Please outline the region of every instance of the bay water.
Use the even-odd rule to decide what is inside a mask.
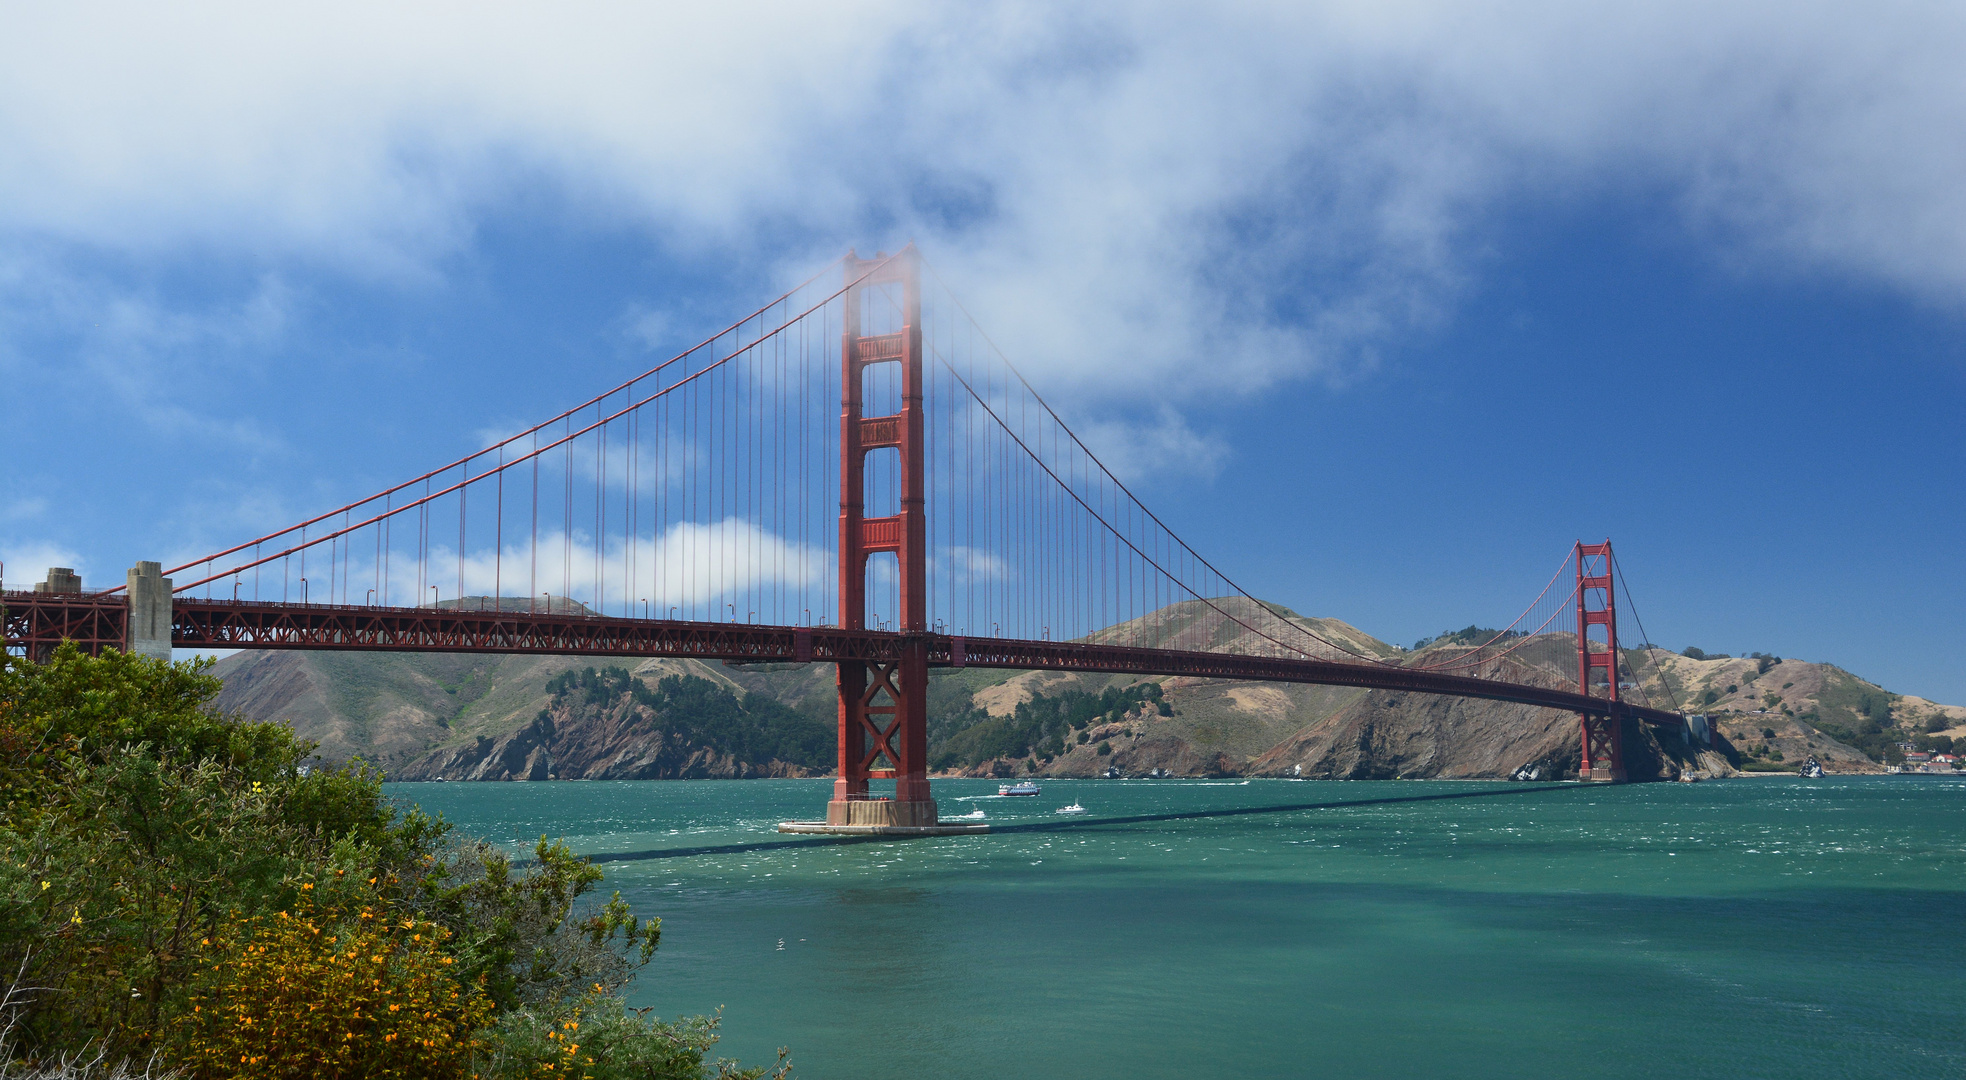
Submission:
[[[664,920],[661,949],[626,994],[666,1016],[724,1010],[723,1054],[762,1064],[789,1045],[797,1076],[812,1078],[1195,1077],[1966,1077],[1966,779],[1911,777],[1766,778],[1620,786],[1417,781],[1045,781],[1039,798],[999,798],[994,781],[935,781],[943,817],[983,809],[992,835],[874,843],[784,837],[776,822],[822,815],[830,780],[400,784],[388,790],[520,854],[545,834],[606,861],[603,887]],[[1076,799],[1085,816],[1055,814]]]

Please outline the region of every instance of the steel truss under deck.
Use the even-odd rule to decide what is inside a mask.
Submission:
[[[534,653],[635,658],[656,657],[758,663],[856,662],[891,666],[905,659],[912,646],[925,646],[928,666],[1044,670],[1320,684],[1490,699],[1601,716],[1629,716],[1654,726],[1679,728],[1684,722],[1677,714],[1564,690],[1375,664],[936,634],[621,618],[577,614],[278,603],[177,597],[174,601],[172,643],[177,648],[338,650],[416,652]],[[4,593],[6,645],[42,655],[66,637],[90,652],[123,644],[128,607],[122,595]]]

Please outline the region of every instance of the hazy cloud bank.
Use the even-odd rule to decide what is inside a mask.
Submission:
[[[300,13],[249,5],[76,5],[14,11],[0,60],[0,243],[148,259],[201,251],[276,267],[421,287],[520,191],[545,186],[597,221],[646,229],[685,257],[729,249],[802,270],[846,247],[915,238],[1011,353],[1067,393],[1117,404],[1167,392],[1248,392],[1280,379],[1343,376],[1375,345],[1452,310],[1496,205],[1665,192],[1685,235],[1752,273],[1828,273],[1956,306],[1966,293],[1966,79],[1966,10],[1943,5],[1675,4],[1353,4],[1048,6],[856,4],[657,7],[623,4],[537,9],[353,4]],[[187,334],[165,313],[133,312],[135,336]],[[14,279],[1,303],[60,304]]]

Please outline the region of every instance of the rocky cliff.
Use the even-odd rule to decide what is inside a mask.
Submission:
[[[497,737],[479,735],[469,743],[433,750],[391,772],[395,780],[518,780],[588,779],[593,780],[736,779],[815,776],[815,769],[775,759],[761,764],[744,760],[663,726],[656,717],[625,699],[603,708],[546,710],[516,731]]]
[[[556,702],[551,682],[595,666],[589,658],[427,653],[404,654],[266,651],[238,653],[221,661],[214,670],[226,684],[216,703],[222,711],[290,724],[301,737],[319,743],[318,756],[331,763],[361,757],[396,778],[532,778],[543,766],[552,776],[574,775],[572,763],[554,771],[550,761],[581,762],[580,769],[674,769],[681,776],[772,774],[770,762],[728,762],[712,749],[672,746],[624,756],[624,741],[647,737],[646,729],[629,730],[601,704]],[[719,686],[735,697],[748,692],[719,665],[653,659],[632,665],[637,680],[651,686],[668,676],[691,676]]]

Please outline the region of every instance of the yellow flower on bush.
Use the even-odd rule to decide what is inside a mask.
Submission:
[[[212,964],[193,989],[193,1011],[181,1018],[175,1033],[179,1060],[194,1076],[210,1078],[374,1078],[378,1080],[464,1078],[493,1008],[489,999],[451,978],[438,948],[446,933],[431,923],[413,923],[406,929],[389,921],[354,919],[303,900],[293,911],[241,920],[220,928],[206,950]]]

